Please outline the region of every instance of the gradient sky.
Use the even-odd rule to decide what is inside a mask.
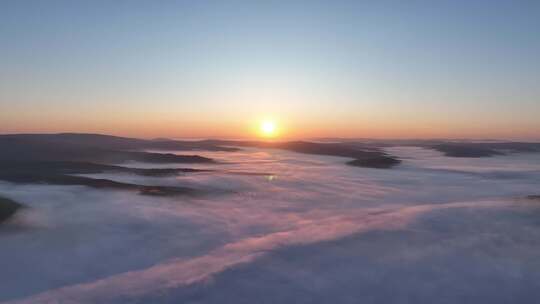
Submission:
[[[143,137],[249,137],[261,119],[273,119],[278,123],[283,137],[356,137],[405,138],[422,137],[540,139],[540,1],[182,1],[45,1],[3,0],[0,4],[0,133],[25,132],[94,132]]]

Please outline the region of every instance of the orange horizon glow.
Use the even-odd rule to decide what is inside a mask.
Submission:
[[[489,126],[471,129],[466,126],[440,123],[422,124],[400,124],[368,123],[326,122],[314,123],[307,121],[288,122],[281,120],[255,119],[247,122],[227,121],[198,121],[180,122],[163,120],[159,122],[148,119],[139,123],[119,120],[113,121],[99,121],[84,123],[80,121],[58,121],[44,122],[35,121],[24,126],[19,126],[15,124],[4,126],[0,130],[0,134],[19,133],[96,133],[141,138],[214,138],[260,140],[293,140],[315,138],[345,138],[402,139],[490,139],[513,140],[528,140],[539,141],[540,137],[534,129],[527,126],[503,125],[496,127]],[[270,122],[273,126],[262,127],[266,123]]]
[[[60,110],[46,106],[29,109],[16,105],[7,112],[0,111],[0,133],[97,133],[140,138],[212,138],[262,140],[297,140],[313,138],[362,138],[385,139],[469,139],[540,140],[540,127],[534,118],[536,113],[532,109],[518,121],[514,115],[491,115],[469,112],[464,114],[458,109],[445,108],[446,116],[441,116],[442,110],[438,108],[429,108],[415,109],[404,107],[391,107],[383,103],[379,104],[374,102],[358,105],[359,110],[320,103],[317,107],[310,107],[307,103],[303,106],[293,103],[293,96],[273,99],[262,94],[258,96],[248,96],[243,99],[231,99],[226,106],[218,104],[213,108],[199,107],[196,102],[189,106],[177,105],[166,110],[161,107],[142,106],[148,103],[111,102],[101,108],[90,103],[85,107],[66,106]],[[271,121],[274,125],[273,134],[265,134],[260,131],[262,121]],[[251,102],[257,97],[258,102]]]
[[[198,5],[173,1],[170,6],[160,5],[148,11],[145,5],[110,5],[116,9],[84,9],[76,4],[68,6],[90,20],[105,18],[104,22],[74,22],[62,14],[66,11],[46,4],[33,14],[32,5],[7,5],[1,35],[3,51],[0,88],[0,133],[99,133],[142,138],[215,138],[271,140],[289,140],[328,137],[340,138],[411,139],[487,139],[540,140],[540,103],[537,32],[538,10],[516,5],[511,11],[523,16],[513,22],[506,8],[492,9],[496,4],[486,6],[484,19],[473,9],[427,9],[425,4],[411,5],[405,10],[353,1],[340,6],[330,1],[313,5],[268,5],[265,10],[255,1],[234,5]],[[273,132],[261,132],[260,123],[266,119],[274,121]],[[125,12],[119,20],[113,12]],[[148,22],[141,22],[140,16],[148,16]]]

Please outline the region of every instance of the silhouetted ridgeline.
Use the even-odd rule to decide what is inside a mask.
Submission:
[[[430,147],[443,153],[447,156],[454,157],[487,157],[512,153],[521,153],[540,152],[540,143],[507,142],[500,143],[453,143],[437,144]]]
[[[152,163],[213,163],[212,159],[196,155],[177,155],[169,153],[151,153],[137,150],[155,148],[152,141],[101,135],[84,134],[31,135],[0,135],[0,180],[16,183],[33,183],[63,185],[82,185],[97,188],[105,188],[136,191],[144,195],[167,195],[194,194],[196,190],[185,187],[176,187],[150,186],[117,182],[109,180],[77,176],[73,174],[87,174],[111,172],[129,173],[146,176],[158,176],[205,171],[195,169],[183,168],[144,169],[123,167],[111,164],[132,161]],[[223,150],[228,151],[232,148],[222,148],[205,144],[173,142],[169,146],[174,146],[178,149],[192,150],[196,147],[214,150]]]
[[[167,153],[153,153],[140,151],[149,149],[164,150],[200,150],[233,152],[242,146],[282,149],[301,153],[323,155],[348,157],[359,161],[350,163],[351,165],[376,168],[386,168],[399,164],[399,160],[383,153],[371,145],[365,145],[358,143],[318,143],[298,141],[290,142],[231,141],[219,140],[185,141],[163,140],[145,140],[93,134],[80,134],[64,133],[62,134],[36,134],[4,135],[0,136],[0,161],[69,161],[114,164],[129,161],[135,161],[155,163],[212,163],[211,159],[195,155],[178,155]]]
[[[388,156],[382,155],[374,157],[366,158],[361,158],[357,159],[347,162],[348,165],[362,167],[376,168],[381,169],[385,169],[390,168],[397,165],[401,163],[401,161],[397,159]]]
[[[100,135],[92,135],[82,134],[80,138],[72,134],[60,134],[56,135],[6,135],[0,136],[0,161],[77,161],[101,163],[118,163],[128,161],[135,161],[157,163],[199,163],[212,162],[211,159],[195,155],[178,155],[167,153],[154,153],[137,151],[151,148],[151,141],[138,140]],[[192,150],[195,144],[189,143],[183,147],[187,150]],[[182,143],[178,142],[178,150],[182,150]],[[219,149],[219,147],[208,147],[208,149]]]
[[[336,156],[352,158],[353,160],[346,163],[350,165],[371,168],[390,168],[401,163],[400,160],[382,152],[375,144],[351,142],[333,143],[310,142],[302,141],[280,142],[241,141],[209,140],[204,142],[216,145],[257,147],[264,148],[269,148],[280,149],[307,154]]]
[[[329,138],[322,138],[319,140],[330,142],[341,142],[351,144],[362,147],[376,147],[380,148],[401,146],[420,147],[437,150],[449,157],[477,158],[482,157],[488,157],[516,153],[531,153],[540,152],[540,143],[536,142],[508,142],[492,140],[479,141],[461,140],[421,139],[400,139],[396,140],[376,139],[351,139]]]
[[[14,183],[31,184],[67,185],[81,185],[101,189],[110,189],[136,191],[142,195],[150,195],[171,196],[185,194],[196,194],[197,190],[186,187],[152,186],[118,182],[106,179],[101,179],[55,173],[55,170],[44,170],[43,167],[40,171],[36,170],[34,172],[24,171],[10,170],[0,173],[0,180],[6,181]]]
[[[15,214],[18,209],[22,207],[22,205],[14,201],[0,196],[0,223],[6,220]]]
[[[0,163],[4,169],[0,174],[5,173],[22,173],[45,172],[59,174],[86,174],[109,173],[129,173],[144,176],[165,176],[176,175],[184,173],[201,172],[209,171],[209,170],[186,168],[152,168],[148,169],[144,168],[132,168],[114,165],[100,164],[83,162],[61,161],[37,162],[20,162]]]
[[[384,169],[395,166],[401,163],[401,161],[382,152],[372,147],[367,147],[359,148],[358,145],[347,143],[316,143],[297,141],[277,144],[278,148],[284,149],[297,152],[311,154],[336,156],[349,157],[354,159],[346,163],[349,165],[361,167]]]
[[[121,137],[108,135],[96,134],[70,133],[61,133],[59,134],[16,134],[0,135],[0,141],[8,140],[17,141],[23,141],[29,143],[51,143],[63,145],[89,147],[100,147],[115,150],[141,150],[145,149],[166,150],[197,150],[220,151],[236,151],[236,148],[218,146],[206,141],[180,141],[163,139],[149,140]]]
[[[77,162],[34,162],[13,162],[9,163],[5,162],[1,163],[0,180],[16,183],[32,183],[62,185],[82,185],[97,188],[105,188],[125,190],[136,190],[141,194],[164,195],[193,194],[195,190],[185,187],[160,187],[123,183],[113,181],[105,179],[99,179],[70,175],[74,174],[120,173],[128,173],[145,176],[160,176],[175,175],[184,173],[203,172],[209,170],[202,170],[187,168],[173,168],[153,169],[131,168],[119,166]]]
[[[152,187],[73,175],[113,172],[127,173],[145,176],[156,176],[173,175],[203,171],[212,171],[184,168],[141,169],[116,165],[128,161],[152,163],[216,163],[212,159],[196,155],[178,155],[170,153],[152,153],[144,150],[175,150],[186,151],[201,150],[235,152],[241,147],[274,148],[308,154],[346,157],[351,159],[347,164],[353,166],[383,169],[388,169],[400,164],[401,160],[385,153],[381,149],[392,145],[392,141],[356,142],[351,141],[328,143],[299,141],[283,142],[208,140],[197,141],[153,140],[146,140],[94,134],[79,134],[65,133],[61,134],[41,134],[0,135],[0,180],[18,183],[41,183],[63,185],[85,185],[90,187],[135,190],[144,195],[173,195],[194,193],[193,189],[181,187]],[[521,152],[540,152],[540,143],[514,143],[510,142],[494,143],[417,141],[419,142],[401,142],[397,145],[411,145],[434,149],[442,152],[451,157],[486,157],[508,153]]]

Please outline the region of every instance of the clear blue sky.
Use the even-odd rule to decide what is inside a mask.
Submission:
[[[264,118],[276,120],[289,137],[327,136],[366,137],[463,137],[540,138],[540,1],[123,1],[45,1],[3,0],[0,4],[0,132],[48,132],[67,131],[96,132],[145,136],[249,136],[251,125]]]

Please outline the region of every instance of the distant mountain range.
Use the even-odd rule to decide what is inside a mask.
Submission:
[[[135,191],[142,195],[167,196],[204,194],[203,190],[180,186],[152,186],[81,176],[81,174],[114,173],[124,173],[145,176],[162,176],[214,171],[213,167],[209,169],[179,168],[171,165],[193,163],[215,165],[220,163],[212,159],[194,154],[195,151],[217,151],[233,153],[245,147],[252,147],[287,150],[299,153],[345,157],[352,160],[343,163],[353,166],[380,169],[388,169],[400,164],[401,160],[385,152],[383,148],[395,146],[415,146],[439,151],[450,157],[488,157],[510,153],[540,152],[540,143],[512,142],[403,141],[386,141],[380,140],[368,141],[320,142],[299,141],[277,142],[254,141],[212,140],[182,141],[165,139],[149,140],[94,134],[60,133],[62,134],[20,134],[0,135],[0,181],[23,184],[80,185],[96,188],[106,188],[127,191]],[[21,206],[15,202],[0,197],[0,221],[9,217]],[[171,164],[170,168],[153,168],[149,169],[133,168],[123,165],[129,161],[148,163]],[[174,154],[169,151],[183,151],[190,154]]]

